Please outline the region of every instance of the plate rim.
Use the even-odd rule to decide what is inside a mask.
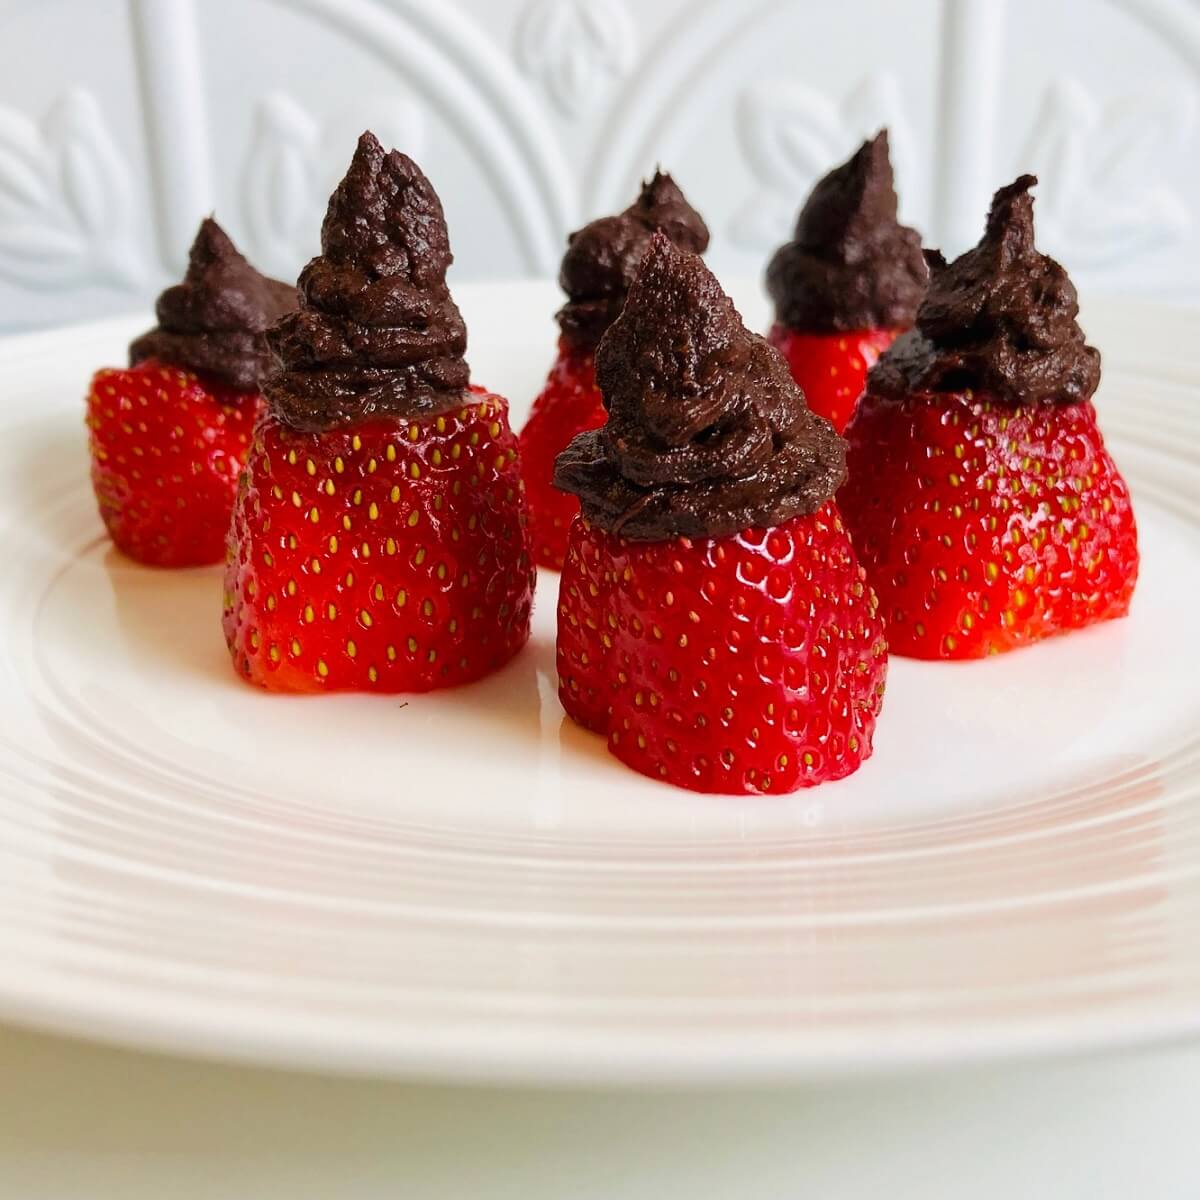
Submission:
[[[551,1086],[737,1086],[877,1075],[1014,1060],[1124,1050],[1200,1037],[1200,1012],[1164,1005],[1153,1020],[1123,1021],[1119,1007],[1072,1027],[1067,1037],[1061,1024],[1013,1021],[966,1025],[933,1038],[914,1038],[912,1026],[906,1026],[902,1044],[876,1041],[857,1053],[849,1041],[835,1043],[827,1024],[817,1039],[776,1027],[762,1047],[748,1051],[746,1030],[695,1033],[656,1044],[652,1036],[609,1030],[593,1041],[589,1032],[514,1033],[511,1045],[498,1048],[494,1029],[464,1054],[462,1030],[455,1034],[456,1047],[443,1047],[417,1027],[391,1039],[345,1037],[342,1020],[273,1023],[262,1010],[246,1008],[215,1037],[210,1022],[153,1010],[150,987],[138,994],[138,1004],[93,997],[91,1002],[65,1002],[60,993],[49,1006],[31,990],[0,972],[0,1020],[31,1029],[159,1053],[296,1070],[396,1079],[494,1085]],[[0,371],[52,351],[65,337],[102,341],[126,333],[144,318],[129,314],[59,328],[22,333],[0,339]],[[1143,314],[1139,319],[1200,320],[1200,306],[1120,300],[1098,304]],[[455,290],[473,299],[510,292],[513,284],[462,284]],[[533,280],[539,294],[553,285]],[[1188,367],[1200,371],[1200,352]],[[625,1052],[613,1048],[624,1039]]]

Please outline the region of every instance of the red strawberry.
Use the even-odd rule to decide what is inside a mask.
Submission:
[[[762,338],[750,333],[701,259],[654,238],[622,313],[604,337],[597,355],[597,377],[610,412],[605,426],[577,437],[558,459],[555,480],[581,498],[581,511],[570,531],[558,608],[558,661],[562,704],[576,722],[607,735],[612,752],[638,771],[694,790],[735,793],[780,792],[843,777],[868,757],[888,659],[881,620],[831,496],[844,475],[844,446],[827,421],[810,412],[779,354]]]
[[[444,282],[451,255],[440,200],[416,163],[363,134],[349,170],[331,198],[322,230],[322,252],[301,273],[302,306],[272,328],[269,338],[283,368],[265,384],[269,410],[258,426],[235,510],[227,569],[224,629],[235,667],[250,680],[273,690],[423,691],[472,681],[507,662],[528,639],[534,571],[529,551],[516,444],[504,399],[468,385],[465,326]]]
[[[607,418],[602,399],[595,385],[593,356],[589,351],[572,350],[564,340],[544,388],[536,399],[530,416],[520,434],[520,451],[523,477],[525,481],[534,557],[537,564],[557,570],[562,570],[569,526],[580,506],[577,498],[554,487],[552,481],[554,460],[576,434],[601,426]]]
[[[828,173],[816,184],[799,214],[792,240],[778,249],[767,268],[767,286],[775,307],[775,321],[769,337],[784,355],[811,408],[831,421],[839,432],[844,429],[863,390],[867,372],[900,331],[911,326],[929,278],[917,232],[900,224],[886,129],[862,145],[849,160]]]
[[[900,330],[892,329],[873,329],[835,333],[800,332],[775,324],[770,331],[769,340],[787,359],[793,378],[803,391],[810,409],[828,419],[839,433],[844,430],[864,389],[868,371],[894,340]]]
[[[594,351],[605,331],[621,312],[628,289],[652,235],[660,230],[676,245],[701,253],[708,247],[708,229],[670,176],[657,170],[630,206],[619,214],[597,219],[570,235],[558,278],[568,300],[556,316],[562,332],[557,358],[521,435],[521,454],[537,563],[556,570],[562,569],[570,522],[579,509],[578,499],[553,487],[554,461],[576,435],[603,425],[607,415],[599,391],[595,388]]]
[[[880,597],[892,651],[920,658],[975,658],[1007,649],[1127,613],[1139,565],[1136,528],[1127,487],[1106,450],[1091,403],[1014,407],[969,394],[914,396],[898,403],[867,393],[847,433],[849,480],[837,497],[861,559]]]
[[[1076,292],[1062,267],[1034,247],[1030,176],[997,193],[982,242],[951,265],[938,263],[916,327],[880,359],[847,432],[849,480],[839,494],[839,504],[887,620],[892,650],[921,658],[971,658],[991,654],[1127,613],[1138,570],[1137,532],[1128,490],[1104,444],[1090,398],[1099,380],[1099,354],[1086,344],[1077,322]]]
[[[500,397],[484,393],[467,397],[461,407],[432,418],[403,423],[385,420],[319,433],[298,433],[268,415],[258,430],[234,517],[223,626],[237,668],[253,682],[281,691],[338,690],[421,691],[475,680],[509,660],[528,639],[533,580],[520,504],[516,441],[508,426],[506,404]]]
[[[116,546],[132,558],[153,565],[178,567],[214,563],[222,559],[237,482],[261,399],[257,392],[239,391],[188,371],[146,360],[129,369],[104,369],[95,374],[87,402],[92,481],[102,518]]]
[[[132,557],[158,566],[190,566],[221,561],[238,477],[261,404],[260,382],[271,361],[264,330],[297,302],[295,289],[256,272],[212,218],[204,219],[193,242],[184,279],[163,291],[156,303],[157,324],[131,343],[129,370],[104,369],[95,376],[88,399],[92,477],[100,513],[116,545]]]
[[[887,650],[876,603],[832,502],[812,515],[796,517],[771,529],[752,529],[720,538],[631,542],[578,520],[573,527],[559,597],[558,668],[562,705],[576,722],[606,735],[613,754],[638,771],[696,791],[778,793],[846,776],[869,756],[886,673]]]

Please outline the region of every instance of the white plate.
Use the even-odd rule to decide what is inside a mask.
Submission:
[[[179,1051],[384,1075],[544,1082],[741,1080],[837,1073],[1141,1041],[1200,1031],[1200,674],[1195,635],[1200,579],[1200,368],[1191,313],[1098,306],[1089,323],[1107,358],[1101,418],[1135,493],[1145,565],[1130,619],[984,663],[943,665],[893,660],[875,757],[852,779],[785,798],[741,799],[694,796],[635,776],[563,718],[554,694],[554,574],[542,575],[532,645],[505,672],[477,686],[431,698],[276,698],[247,687],[231,672],[219,629],[220,572],[143,570],[117,556],[102,536],[86,478],[81,398],[91,368],[121,359],[129,321],[11,340],[0,347],[3,568],[0,596],[0,1016],[38,1026]],[[518,422],[550,359],[555,291],[544,286],[462,288],[477,378],[512,396]]]

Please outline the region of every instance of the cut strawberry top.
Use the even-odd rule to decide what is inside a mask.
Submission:
[[[542,392],[535,399],[532,411],[520,435],[520,455],[528,505],[535,561],[541,566],[561,571],[571,522],[579,510],[578,498],[553,486],[554,460],[577,434],[601,427],[607,418],[601,394],[596,386],[593,354],[585,350],[572,349],[565,338],[560,341],[559,352]]]
[[[892,329],[863,330],[840,333],[804,333],[791,330],[777,324],[770,330],[768,339],[785,357],[794,380],[804,393],[809,408],[827,419],[839,433],[844,431],[864,390],[868,371],[895,339],[899,331]]]

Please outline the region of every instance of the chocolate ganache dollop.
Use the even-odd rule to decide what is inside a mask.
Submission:
[[[845,445],[827,421],[809,410],[782,357],[763,338],[747,330],[729,298],[696,254],[676,248],[665,235],[655,233],[621,314],[603,338],[596,355],[597,381],[609,412],[605,427],[578,435],[557,459],[554,485],[579,497],[585,518],[611,532],[639,541],[657,541],[679,536],[722,536],[753,526],[770,526],[817,509],[832,496],[845,477]]]
[[[185,279],[162,292],[156,303],[157,326],[134,340],[129,347],[130,366],[150,358],[211,375],[238,390],[258,390],[274,364],[264,334],[270,324],[297,305],[296,288],[261,274],[248,263],[214,219],[205,218],[191,247]]]
[[[452,257],[441,201],[426,177],[410,158],[394,150],[386,152],[370,131],[361,136],[347,174],[331,196],[321,232],[321,254],[309,262],[300,274],[301,306],[273,327],[268,337],[282,368],[267,381],[264,391],[277,417],[299,431],[319,431],[383,415],[405,417],[442,412],[459,402],[470,378],[464,355],[467,338],[464,323],[444,278]]]
[[[911,326],[929,279],[918,232],[900,224],[886,129],[817,183],[798,216],[793,239],[778,249],[767,268],[767,288],[776,308],[776,320],[787,328],[808,332],[840,332],[878,328],[906,328]]]
[[[1067,405],[1090,399],[1100,380],[1100,355],[1085,339],[1078,322],[1077,292],[1062,265],[1035,249],[1031,188],[1038,180],[1025,174],[995,194],[984,234],[978,245],[948,265],[940,254],[931,254],[932,280],[913,329],[899,338],[871,371],[868,387],[875,394],[898,399],[915,392],[983,391],[1013,406],[1042,401]]]
[[[710,231],[670,175],[657,171],[651,180],[643,185],[638,197],[623,213],[594,220],[569,236],[567,249],[562,260],[559,282],[569,301],[556,315],[563,333],[574,346],[593,351],[607,329],[619,315],[652,235],[660,230],[677,246],[701,254],[707,249]]]

